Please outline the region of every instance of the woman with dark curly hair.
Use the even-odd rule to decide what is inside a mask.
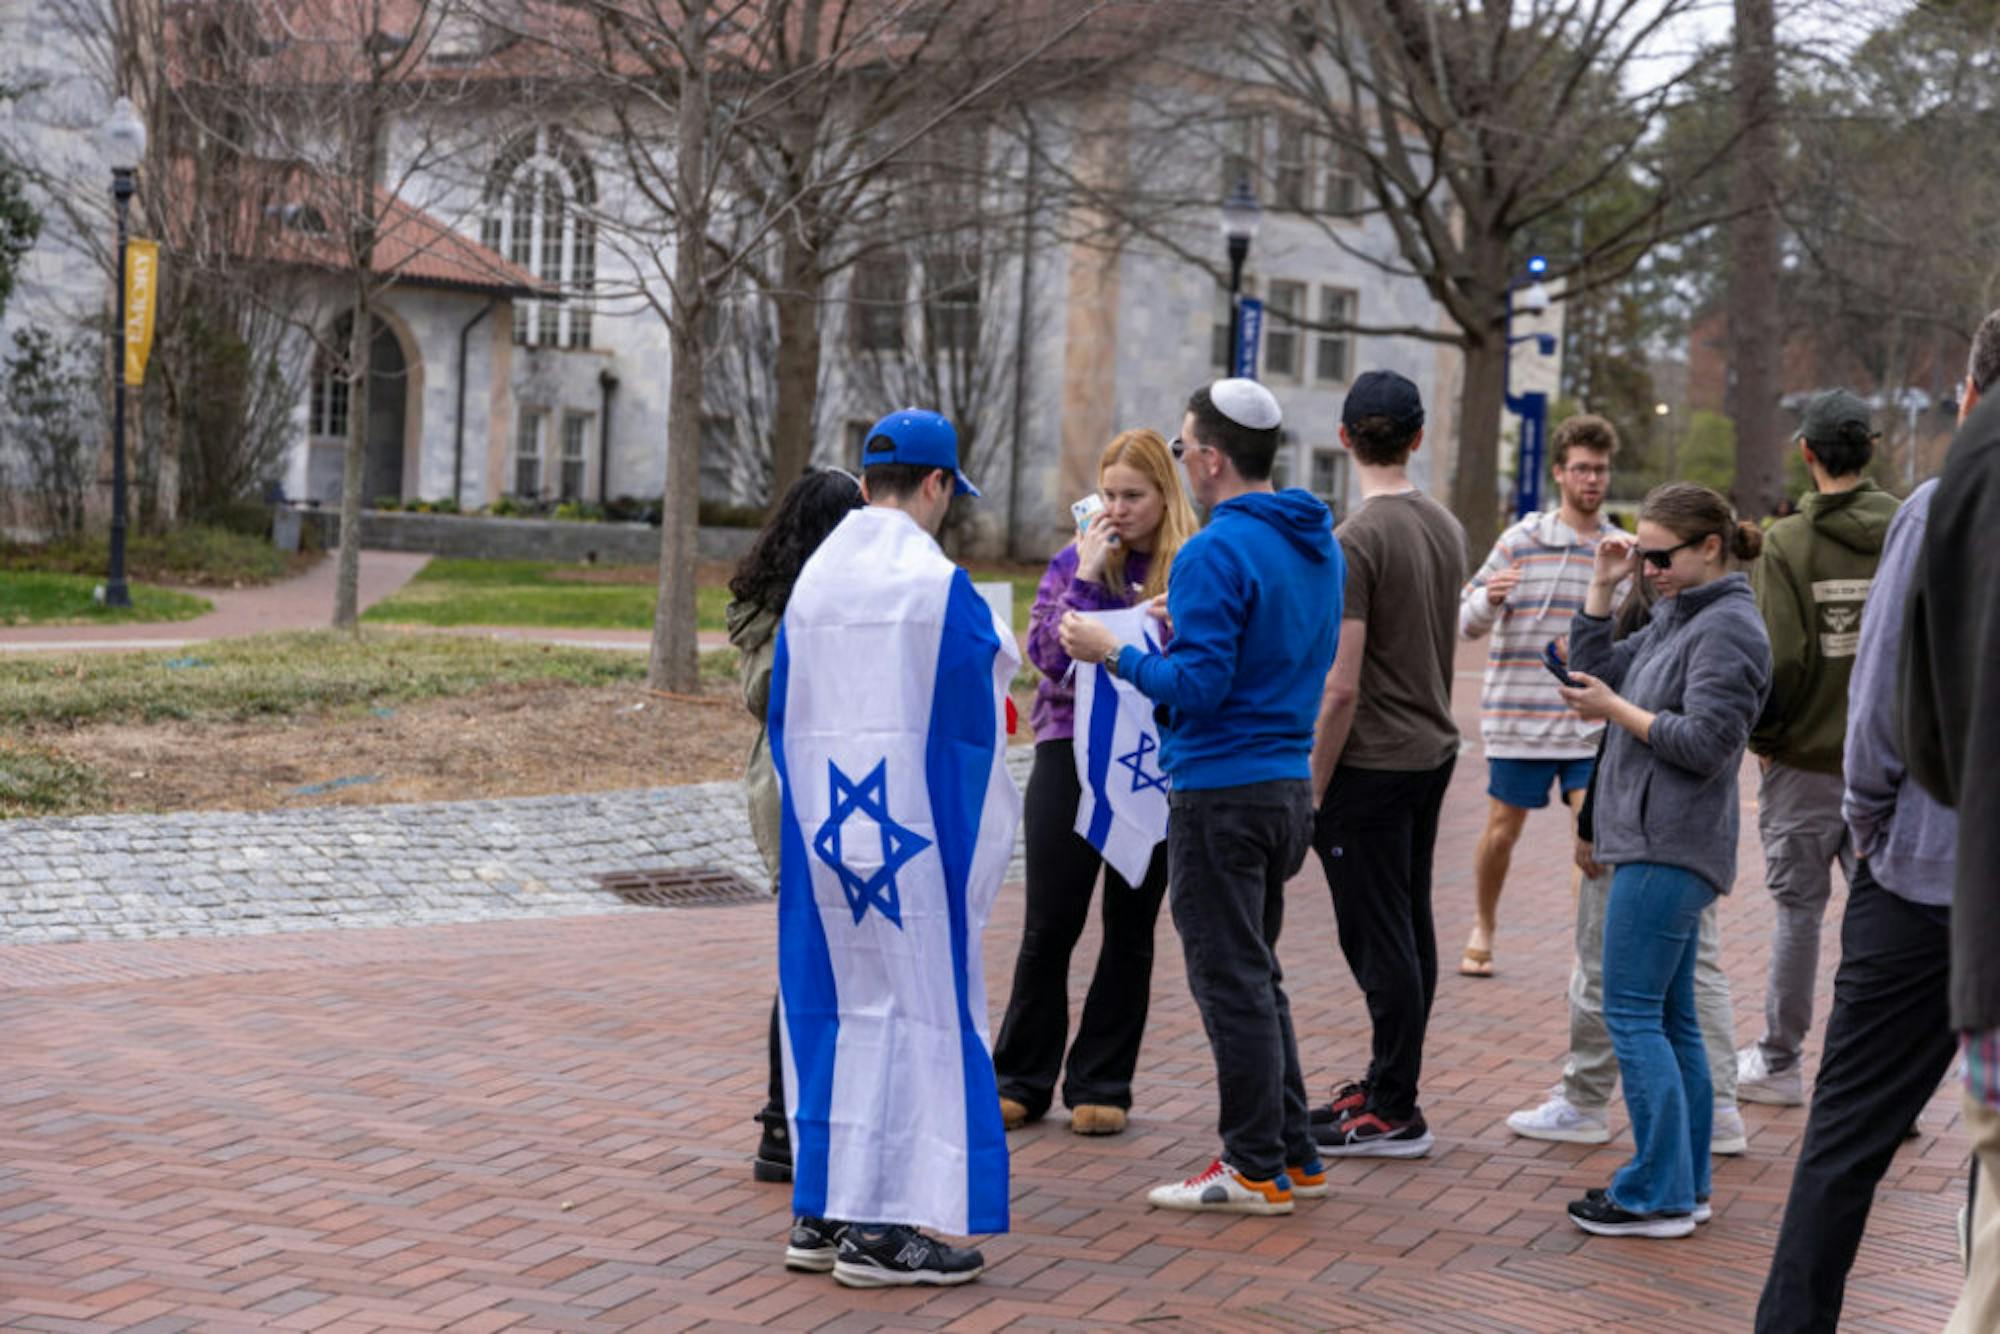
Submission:
[[[777,635],[794,583],[806,561],[847,514],[864,504],[859,482],[851,475],[835,469],[810,470],[790,486],[728,583],[732,599],[725,612],[730,642],[740,654],[740,675],[746,707],[760,725],[742,779],[754,838],[775,890],[779,868],[780,797],[765,721]],[[754,1178],[761,1181],[784,1182],[791,1180],[791,1153],[784,1098],[782,1059],[774,1000],[769,1037],[770,1070],[766,1104],[756,1117],[764,1129],[753,1165]]]

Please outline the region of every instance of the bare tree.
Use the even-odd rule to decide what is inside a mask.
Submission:
[[[288,11],[226,3],[189,12],[173,39],[181,71],[172,83],[173,104],[196,135],[211,143],[225,217],[206,210],[193,225],[235,224],[228,257],[242,280],[235,290],[285,318],[347,386],[334,626],[352,630],[358,625],[359,526],[369,436],[371,351],[383,298],[422,264],[445,256],[495,287],[522,290],[526,275],[464,242],[453,225],[467,198],[465,163],[479,141],[466,122],[507,69],[490,61],[469,64],[436,49],[453,24],[477,17],[469,0],[324,0]],[[335,322],[315,295],[330,292],[343,317]]]
[[[1770,514],[1783,494],[1784,434],[1778,421],[1784,322],[1779,301],[1779,195],[1781,174],[1776,20],[1773,0],[1735,0],[1733,56],[1735,71],[1734,105],[1740,142],[1732,168],[1733,220],[1729,226],[1728,348],[1733,377],[1728,406],[1736,427],[1737,468],[1734,489],[1737,506],[1750,515]]]
[[[1465,353],[1451,502],[1477,547],[1499,521],[1498,454],[1508,297],[1531,251],[1547,255],[1549,284],[1562,299],[1622,282],[1653,246],[1717,220],[1693,186],[1720,164],[1732,143],[1704,141],[1693,155],[1670,151],[1656,130],[1720,58],[1712,48],[1675,51],[1672,35],[1699,0],[1538,0],[1533,4],[1410,0],[1246,0],[1228,7],[1162,0],[1186,16],[1182,39],[1159,58],[1181,70],[1139,117],[1156,168],[1133,165],[1102,185],[1068,172],[1062,186],[1088,199],[1106,234],[1133,237],[1222,275],[1210,242],[1194,243],[1180,221],[1190,204],[1208,214],[1219,195],[1212,164],[1220,159],[1257,186],[1261,200],[1315,221],[1326,238],[1358,264],[1424,285],[1446,322],[1312,317],[1267,311],[1267,317],[1308,329],[1382,335],[1457,345]],[[1355,193],[1334,205],[1300,199],[1300,162],[1333,162]],[[1615,184],[1622,209],[1576,243],[1567,225],[1583,201]]]
[[[823,289],[851,258],[836,240],[883,208],[872,192],[883,171],[953,114],[1044,53],[1101,3],[1063,9],[1038,2],[1024,9],[1059,17],[1032,31],[1032,41],[989,60],[985,82],[957,83],[944,53],[986,48],[992,41],[979,17],[1008,16],[1007,31],[1021,35],[1020,7],[897,0],[544,0],[514,21],[543,48],[561,77],[590,91],[637,207],[599,216],[600,235],[621,255],[623,273],[600,273],[600,299],[641,303],[666,324],[671,356],[660,584],[648,676],[655,688],[690,690],[697,686],[696,553],[705,361],[702,332],[716,303],[754,281],[774,295],[778,346],[772,433],[784,453],[772,480],[780,488],[809,458],[818,389]]]

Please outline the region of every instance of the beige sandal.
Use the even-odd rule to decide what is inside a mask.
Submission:
[[[1462,956],[1458,971],[1462,976],[1488,978],[1494,977],[1492,950],[1467,946],[1462,951]]]

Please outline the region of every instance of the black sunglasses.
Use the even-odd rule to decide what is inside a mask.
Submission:
[[[1639,553],[1644,562],[1656,569],[1664,571],[1670,567],[1673,556],[1681,550],[1696,545],[1704,539],[1699,538],[1685,541],[1671,548],[1659,549],[1641,549]]]
[[[1177,437],[1169,442],[1169,449],[1174,459],[1178,461],[1183,459],[1188,449],[1211,448],[1198,442],[1184,442],[1181,438]]]

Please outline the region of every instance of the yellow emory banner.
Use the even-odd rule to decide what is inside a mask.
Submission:
[[[159,259],[157,241],[134,239],[128,242],[126,270],[125,367],[124,381],[129,387],[142,385],[154,334]]]

